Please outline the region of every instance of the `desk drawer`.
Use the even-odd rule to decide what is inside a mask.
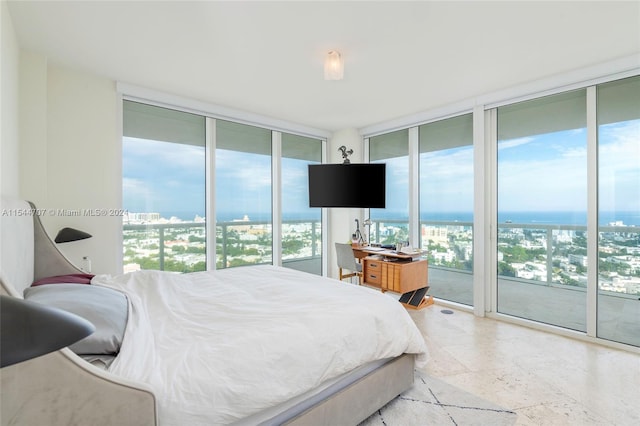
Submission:
[[[375,272],[371,273],[367,273],[365,276],[365,280],[364,280],[366,283],[380,285],[381,283],[381,273],[379,272]]]
[[[366,259],[364,267],[365,271],[364,272],[364,282],[376,285],[381,285],[382,270],[382,266],[381,261],[375,260]]]

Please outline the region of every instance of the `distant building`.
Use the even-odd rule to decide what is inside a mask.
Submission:
[[[147,213],[136,213],[128,212],[125,217],[125,221],[129,223],[151,223],[158,222],[161,218],[160,214],[155,212]]]
[[[587,267],[588,263],[587,260],[587,256],[574,254],[569,254],[568,257],[569,262],[572,264],[584,267]]]
[[[574,231],[564,230],[560,230],[562,231],[558,231],[555,235],[555,241],[558,243],[572,243],[575,232]]]
[[[138,271],[141,269],[139,264],[135,263],[132,263],[124,265],[123,269],[123,273],[126,273]]]
[[[431,254],[433,258],[437,261],[442,262],[452,262],[456,257],[455,253],[451,250],[447,250],[446,252],[432,252]]]
[[[427,241],[431,240],[437,243],[448,243],[448,230],[446,227],[436,226],[422,226],[422,235],[423,241]]]

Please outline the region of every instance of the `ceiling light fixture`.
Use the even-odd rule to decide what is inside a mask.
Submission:
[[[342,80],[344,75],[344,63],[340,52],[333,50],[328,53],[325,60],[324,67],[324,76],[325,80]]]

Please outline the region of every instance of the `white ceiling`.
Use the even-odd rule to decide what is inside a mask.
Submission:
[[[34,2],[25,0],[8,2],[20,47],[45,54],[54,63],[79,68],[117,80],[215,104],[281,119],[329,131],[368,126],[561,73],[631,55],[640,55],[640,1],[498,2],[423,1],[405,2],[335,2],[101,1]],[[341,81],[323,81],[323,57],[331,48],[341,51],[345,60],[345,78]]]

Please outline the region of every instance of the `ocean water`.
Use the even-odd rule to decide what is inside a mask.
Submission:
[[[498,216],[498,223],[545,224],[574,225],[587,225],[587,212],[549,211],[540,212],[500,212]],[[640,211],[627,211],[625,212],[600,212],[599,217],[599,225],[605,225],[619,220],[625,225],[640,226]],[[434,212],[421,215],[421,221],[444,221],[473,222],[473,214],[470,212]],[[246,215],[251,221],[271,221],[271,212],[217,212],[218,221],[231,221],[241,219]],[[174,216],[186,221],[192,220],[197,215],[204,217],[204,212],[169,211],[160,212],[161,216],[167,218]],[[391,211],[377,210],[373,219],[383,220],[400,220],[409,221],[405,213],[399,213]],[[283,220],[319,220],[319,212],[306,211],[283,215]]]

